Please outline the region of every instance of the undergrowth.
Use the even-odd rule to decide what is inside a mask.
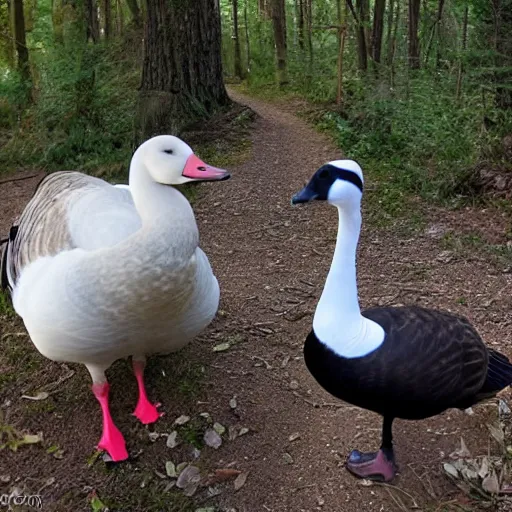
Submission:
[[[405,216],[418,216],[415,198],[451,207],[482,201],[474,187],[475,165],[481,161],[502,161],[500,150],[501,137],[512,132],[512,117],[490,107],[478,89],[467,91],[459,102],[454,100],[455,80],[449,76],[431,77],[421,73],[411,77],[396,77],[392,88],[385,79],[376,80],[370,76],[364,85],[355,76],[345,81],[344,102],[341,108],[333,104],[335,87],[303,87],[300,81],[293,81],[285,88],[262,86],[259,81],[254,79],[241,85],[244,92],[270,100],[297,101],[300,114],[322,131],[330,134],[344,156],[359,162],[371,184],[370,198],[374,215],[380,222]]]

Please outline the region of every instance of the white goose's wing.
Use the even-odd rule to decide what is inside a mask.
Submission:
[[[78,248],[90,251],[115,245],[132,234],[140,228],[141,222],[128,187],[116,187],[100,179],[77,172],[57,172],[49,175],[42,180],[18,221],[12,228],[2,257],[1,280],[2,287],[13,290],[24,268],[38,259],[47,256],[54,256],[62,252]]]

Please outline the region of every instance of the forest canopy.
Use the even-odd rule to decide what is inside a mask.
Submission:
[[[179,1],[131,0],[10,0],[0,3],[0,160],[4,171],[40,167],[50,170],[73,168],[99,173],[124,168],[135,143],[157,132],[179,133],[188,124],[230,107],[223,82],[242,84],[248,93],[281,96],[291,94],[307,99],[314,107],[313,121],[333,134],[345,154],[398,181],[408,190],[433,197],[445,197],[497,185],[505,191],[512,189],[510,175],[512,144],[512,0],[221,0]]]

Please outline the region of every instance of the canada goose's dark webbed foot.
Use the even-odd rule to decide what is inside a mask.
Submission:
[[[346,466],[351,473],[360,478],[379,481],[391,481],[394,477],[396,473],[396,467],[394,459],[393,451],[388,449],[381,449],[377,452],[364,453],[357,450],[353,450],[347,459]]]

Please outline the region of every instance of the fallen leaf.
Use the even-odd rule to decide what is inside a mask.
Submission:
[[[42,436],[42,432],[37,434],[26,434],[24,435],[21,443],[19,444],[33,444],[41,442],[43,440]]]
[[[225,469],[216,469],[213,474],[209,475],[207,479],[204,484],[205,486],[209,486],[229,480],[236,477],[241,474],[241,471],[234,469],[227,468]]]
[[[201,478],[200,474],[200,470],[196,466],[188,465],[180,474],[176,483],[177,487],[184,490],[183,491],[186,496],[192,496],[196,491],[199,485]]]
[[[176,466],[176,470],[178,474],[179,475],[188,465],[188,463],[186,462],[182,462]]]
[[[167,484],[164,489],[164,492],[167,492],[176,486],[176,481],[173,480],[168,483]]]
[[[451,454],[450,455],[451,458],[467,458],[471,457],[471,454],[468,449],[462,437],[461,437],[460,441],[461,445],[459,449],[455,451]]]
[[[190,421],[190,417],[185,415],[182,415],[176,419],[174,423],[174,424],[179,425],[183,425]]]
[[[245,485],[248,476],[248,472],[241,472],[237,477],[234,482],[234,490],[237,491],[242,487]]]
[[[294,462],[292,457],[288,452],[284,453],[282,457],[285,464],[293,464],[293,462]]]
[[[222,440],[220,436],[216,431],[212,429],[208,429],[205,433],[203,437],[203,439],[206,445],[215,449],[217,449],[221,446],[222,442]]]
[[[225,433],[226,429],[223,425],[217,422],[216,421],[213,425],[213,428],[217,434],[221,435]]]
[[[178,432],[176,431],[172,431],[168,436],[166,444],[168,448],[174,448],[179,445],[178,436]]]
[[[231,441],[235,440],[238,435],[238,432],[236,427],[231,425],[228,429],[228,439]]]
[[[165,464],[165,468],[167,476],[171,478],[176,478],[178,475],[176,471],[176,467],[174,463],[171,461],[167,461]]]
[[[496,424],[489,424],[487,425],[492,436],[500,445],[504,445],[504,432],[499,422],[494,423]]]
[[[502,399],[499,399],[499,415],[502,416],[506,416],[510,415],[512,411],[511,410],[506,401]]]
[[[500,488],[497,476],[494,470],[491,475],[489,475],[483,479],[482,484],[482,488],[486,491],[492,494],[498,494],[500,490]]]
[[[42,392],[37,393],[37,395],[33,396],[26,395],[22,395],[21,398],[24,398],[29,400],[38,401],[47,399],[49,397],[49,393],[47,392],[42,391]]]
[[[452,464],[448,463],[444,463],[443,466],[444,469],[447,474],[455,478],[457,478],[459,477],[459,473],[458,471]]]
[[[478,472],[479,477],[483,479],[489,474],[489,463],[488,459],[485,455],[482,460],[481,466]]]
[[[96,493],[94,492],[90,498],[90,503],[92,511],[93,512],[102,512],[106,510],[107,508],[104,503],[100,500]]]
[[[229,349],[231,345],[227,342],[223,342],[215,346],[213,349],[214,352],[220,352],[225,351]]]

